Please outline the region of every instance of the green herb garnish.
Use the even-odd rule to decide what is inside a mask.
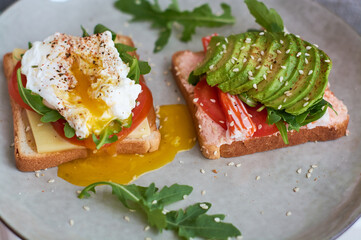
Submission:
[[[235,237],[241,235],[240,231],[232,224],[223,222],[225,215],[222,214],[210,215],[205,214],[211,208],[211,204],[206,202],[201,203],[197,203],[188,207],[184,210],[182,209],[175,211],[167,211],[163,208],[168,205],[179,201],[183,199],[191,193],[193,189],[191,186],[174,184],[169,187],[165,186],[159,192],[154,183],[151,184],[147,187],[138,186],[134,184],[130,185],[123,185],[111,182],[97,182],[86,186],[78,196],[79,198],[90,197],[89,191],[96,193],[95,187],[101,185],[107,185],[111,186],[113,195],[116,195],[123,205],[127,208],[144,212],[147,217],[148,224],[161,232],[163,229],[172,230],[180,237],[187,239],[198,237],[209,239],[222,239],[226,240],[230,237]]]
[[[99,137],[98,137],[94,134],[92,134],[92,138],[95,144],[96,144],[96,148],[99,149],[105,144],[110,143],[116,142],[118,140],[118,136],[108,127],[104,128],[106,129],[103,129]]]
[[[89,35],[84,27],[81,25],[82,35],[82,37],[88,37]]]
[[[278,14],[274,8],[268,9],[265,4],[259,1],[255,0],[245,0],[245,2],[251,14],[255,17],[255,21],[260,25],[266,30],[270,32],[283,32],[284,30],[284,26],[283,21],[279,14]]]
[[[172,0],[172,3],[163,11],[156,0],[153,4],[147,0],[118,0],[115,4],[116,8],[123,12],[133,15],[132,21],[148,21],[152,23],[151,27],[159,29],[159,35],[154,48],[154,52],[158,52],[162,50],[168,42],[171,34],[174,22],[183,26],[183,32],[180,40],[184,42],[190,41],[193,34],[195,33],[196,27],[219,27],[228,24],[232,24],[236,21],[231,14],[231,10],[230,6],[224,3],[220,5],[223,10],[223,14],[219,15],[213,14],[209,4],[204,4],[190,11],[180,11],[177,0]]]
[[[64,126],[64,133],[67,138],[71,138],[74,137],[75,133],[75,130],[70,126],[68,122],[66,122]]]

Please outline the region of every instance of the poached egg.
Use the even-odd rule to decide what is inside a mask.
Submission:
[[[34,42],[32,48],[26,51],[22,59],[21,71],[27,78],[26,88],[42,97],[45,105],[58,111],[75,131],[76,137],[85,138],[93,133],[97,135],[110,123],[116,119],[121,121],[129,118],[136,104],[136,100],[141,90],[141,86],[128,78],[129,66],[122,61],[115,46],[110,31],[105,32],[87,37],[77,37],[59,33],[55,33],[41,42]]]

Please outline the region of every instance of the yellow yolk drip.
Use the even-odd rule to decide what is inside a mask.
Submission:
[[[80,105],[88,109],[92,116],[87,123],[90,133],[97,132],[99,133],[108,123],[115,118],[112,116],[102,117],[104,113],[108,111],[109,109],[108,105],[99,97],[93,98],[91,92],[91,88],[92,80],[90,75],[84,74],[79,65],[79,60],[76,58],[70,70],[74,76],[77,81],[76,87],[69,92],[69,102],[74,105]],[[94,64],[93,66],[89,66],[89,68],[97,68]]]
[[[93,154],[86,158],[73,161],[63,164],[58,167],[58,176],[73,184],[81,186],[85,186],[98,181],[111,181],[123,184],[127,184],[141,175],[145,173],[159,168],[172,161],[178,152],[191,149],[195,144],[196,137],[191,117],[187,108],[185,105],[166,105],[159,108],[161,141],[158,151],[142,155],[136,154],[124,154],[112,156],[105,151]]]

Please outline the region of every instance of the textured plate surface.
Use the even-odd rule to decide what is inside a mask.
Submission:
[[[162,168],[141,177],[135,183],[145,185],[154,182],[159,186],[177,183],[193,185],[193,194],[184,201],[169,207],[174,209],[199,201],[210,201],[213,205],[210,213],[227,213],[226,221],[234,223],[242,232],[245,239],[333,239],[361,215],[361,115],[360,111],[361,95],[361,77],[360,73],[361,53],[361,41],[359,36],[341,20],[312,1],[297,1],[273,0],[266,3],[278,11],[286,23],[288,30],[318,45],[329,54],[334,64],[330,78],[331,88],[339,98],[345,102],[350,112],[349,136],[335,141],[308,144],[236,158],[211,161],[203,158],[197,146],[190,151],[178,154],[173,162]],[[99,188],[97,195],[90,199],[78,200],[75,191],[81,189],[56,177],[57,168],[44,171],[45,176],[38,178],[32,173],[20,173],[14,165],[13,148],[12,118],[5,78],[1,67],[0,74],[0,127],[3,136],[0,140],[0,216],[19,233],[29,239],[143,239],[148,236],[154,239],[174,239],[174,234],[165,231],[162,235],[152,231],[144,232],[145,221],[138,214],[127,211],[110,193],[109,188]],[[41,40],[57,31],[77,35],[81,35],[80,24],[90,31],[97,23],[101,23],[116,31],[132,36],[138,48],[139,55],[153,64],[152,74],[145,76],[153,93],[156,105],[178,103],[179,92],[171,76],[162,74],[169,68],[172,52],[187,49],[198,51],[202,49],[200,40],[202,36],[215,32],[225,35],[257,27],[242,1],[225,1],[232,5],[232,11],[238,20],[234,26],[217,29],[199,29],[190,44],[181,43],[174,37],[179,33],[176,29],[166,49],[158,54],[151,53],[158,32],[150,29],[148,23],[126,23],[131,18],[113,8],[113,1],[71,0],[64,2],[54,2],[46,0],[18,2],[0,16],[0,57],[16,47],[26,48],[28,41]],[[190,8],[203,1],[182,0],[181,8]],[[312,163],[318,165],[309,180],[304,176]],[[230,161],[243,164],[239,168],[226,165]],[[219,10],[219,1],[211,1],[212,8]],[[82,209],[83,204],[89,206],[91,210],[87,212]],[[71,228],[68,223],[70,218],[76,223]],[[130,216],[130,222],[124,221],[123,216]],[[51,178],[56,179],[53,184],[46,183]],[[299,186],[300,191],[295,193],[291,190]],[[302,174],[295,173],[298,168],[302,168]],[[207,192],[203,197],[200,193],[203,189]],[[205,174],[199,173],[201,168],[205,169]],[[293,212],[291,216],[286,216],[287,211]],[[216,169],[218,173],[213,173],[211,169]],[[167,87],[167,80],[172,84]]]

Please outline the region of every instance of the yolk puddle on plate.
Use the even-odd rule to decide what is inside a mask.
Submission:
[[[159,111],[161,140],[160,145],[158,150],[154,152],[142,155],[136,154],[121,154],[113,156],[106,152],[102,153],[90,154],[90,156],[84,159],[80,159],[63,164],[58,167],[58,176],[75,185],[85,186],[98,181],[111,181],[123,184],[127,184],[141,175],[145,173],[159,168],[172,161],[178,152],[191,149],[195,144],[196,137],[191,117],[185,105],[165,105],[160,107]]]

